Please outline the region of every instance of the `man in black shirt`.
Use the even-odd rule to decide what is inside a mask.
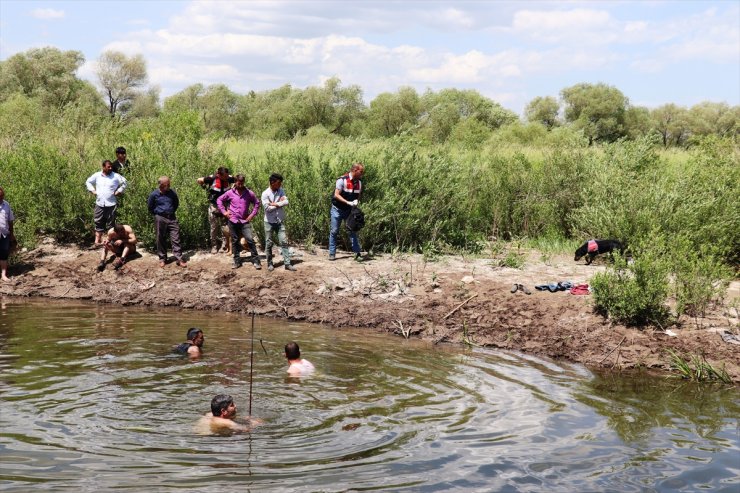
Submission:
[[[219,244],[223,244],[223,251],[227,251],[227,245],[228,239],[223,237],[223,226],[226,224],[225,219],[219,210],[216,204],[217,199],[227,191],[234,182],[234,178],[229,173],[228,168],[223,167],[219,167],[215,174],[199,178],[195,181],[203,187],[207,187],[209,204],[208,215],[210,230],[211,253],[214,254],[218,252],[219,248]]]
[[[116,160],[112,161],[113,171],[117,173],[122,174],[123,168],[127,168],[130,163],[127,157],[127,153],[125,148],[120,146],[115,149],[116,156]]]

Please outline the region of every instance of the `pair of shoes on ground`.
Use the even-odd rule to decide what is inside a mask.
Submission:
[[[285,264],[284,266],[285,270],[291,271],[295,271],[297,270],[293,265],[289,264]],[[267,270],[271,272],[275,269],[273,263],[269,262],[268,262],[267,266]]]
[[[514,293],[520,290],[524,292],[525,294],[529,295],[531,294],[531,290],[527,287],[521,284],[513,284],[512,289],[511,287],[511,292]]]
[[[243,263],[241,260],[234,260],[234,262],[232,266],[232,269],[237,269],[241,267],[242,267]],[[257,262],[253,262],[253,265],[256,270],[261,270],[261,264]]]

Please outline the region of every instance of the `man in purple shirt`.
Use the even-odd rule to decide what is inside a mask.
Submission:
[[[260,202],[252,191],[246,188],[244,175],[238,174],[235,178],[234,188],[221,195],[217,200],[217,205],[220,211],[228,220],[228,224],[231,237],[234,262],[233,269],[241,267],[241,260],[240,256],[241,246],[239,241],[240,235],[246,239],[255,269],[260,270],[261,266],[252,231],[251,222],[258,212],[260,207]]]

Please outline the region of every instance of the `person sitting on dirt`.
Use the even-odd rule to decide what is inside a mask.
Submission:
[[[331,220],[329,243],[329,260],[332,261],[336,259],[336,248],[337,238],[342,221],[346,221],[352,211],[352,206],[357,206],[362,192],[362,187],[361,178],[364,172],[364,165],[360,163],[354,163],[349,172],[342,176],[336,181],[334,193],[332,197],[332,205],[330,214]],[[352,249],[355,254],[355,260],[362,261],[361,250],[358,237],[356,231],[349,231],[351,241]]]
[[[102,170],[91,175],[86,181],[86,187],[90,193],[96,196],[94,212],[94,221],[95,239],[94,246],[103,246],[102,236],[116,221],[117,197],[121,195],[125,190],[127,186],[127,181],[123,176],[113,171],[113,167],[110,160],[104,160],[102,163]]]
[[[193,327],[187,330],[187,341],[178,345],[173,348],[173,352],[180,354],[187,355],[191,357],[198,357],[202,355],[202,347],[204,343],[204,335],[202,330],[196,327]]]
[[[245,432],[250,431],[250,427],[244,424],[241,424],[234,421],[237,409],[231,396],[224,394],[219,394],[214,397],[211,402],[211,412],[199,419],[195,426],[195,432],[199,434],[210,434],[228,430],[240,432]],[[248,420],[252,426],[262,423],[260,420],[249,417]]]
[[[309,361],[301,358],[301,355],[299,345],[295,342],[291,341],[285,345],[285,355],[288,361],[289,368],[287,370],[290,376],[301,376],[313,372],[315,369],[314,365]]]
[[[133,231],[131,226],[117,223],[107,232],[107,238],[104,242],[104,247],[101,253],[101,258],[98,267],[98,271],[104,271],[106,264],[106,257],[109,250],[114,260],[114,269],[119,270],[127,260],[129,255],[135,252],[137,239]]]
[[[14,225],[15,217],[9,203],[4,200],[5,196],[4,188],[0,187],[0,280],[7,283],[9,279],[7,276],[8,260],[10,253],[15,247],[17,243],[14,233]]]
[[[227,245],[230,240],[221,233],[225,218],[218,208],[217,202],[218,198],[226,192],[235,181],[234,177],[229,174],[229,169],[225,167],[219,167],[215,174],[199,178],[196,180],[198,184],[204,187],[208,186],[208,199],[209,203],[208,212],[208,217],[210,228],[211,253],[216,254],[219,250],[219,243],[223,243],[222,251],[227,251]]]

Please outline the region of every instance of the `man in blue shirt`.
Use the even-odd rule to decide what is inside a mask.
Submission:
[[[176,264],[180,267],[186,267],[186,263],[182,256],[182,252],[180,244],[180,227],[175,214],[179,206],[179,199],[175,191],[170,188],[170,180],[168,176],[163,176],[158,179],[158,189],[153,191],[148,198],[147,203],[150,213],[154,215],[157,253],[159,258],[159,263],[160,267],[164,267],[167,260],[167,251],[166,244],[167,236],[169,236],[172,247],[173,254],[176,259]]]

